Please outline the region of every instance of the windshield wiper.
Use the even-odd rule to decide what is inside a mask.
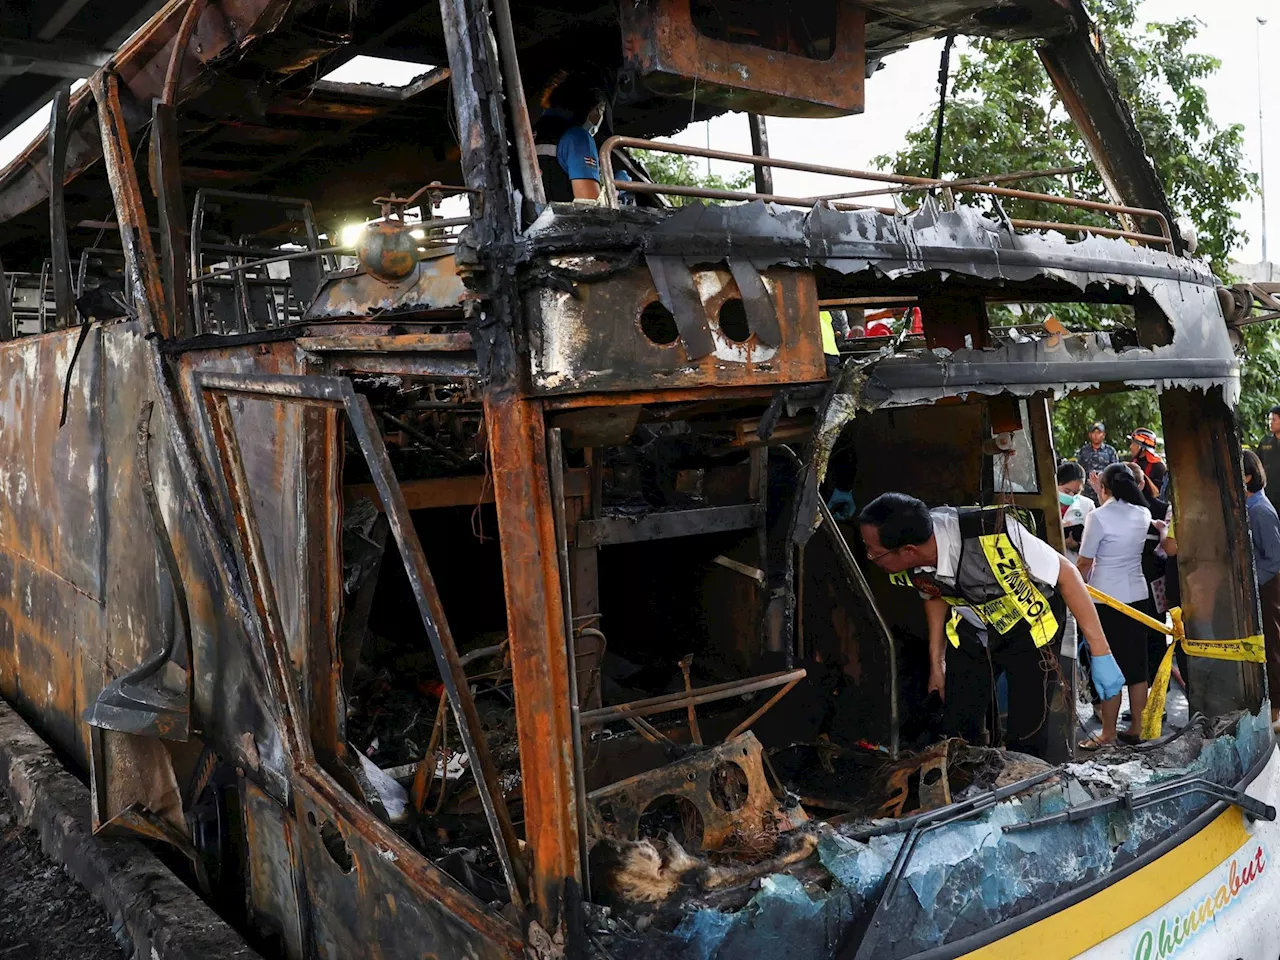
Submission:
[[[1166,782],[1143,792],[1127,790],[1117,794],[1088,801],[1055,813],[1023,822],[1003,825],[1003,832],[1012,833],[1064,822],[1074,822],[1119,809],[1131,812],[1155,804],[1194,794],[1204,794],[1238,807],[1252,818],[1274,821],[1277,815],[1275,807],[1249,796],[1241,790],[1220,784],[1202,777],[1190,776]]]

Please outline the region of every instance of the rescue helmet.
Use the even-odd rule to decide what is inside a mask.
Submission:
[[[1132,432],[1129,438],[1132,442],[1136,443],[1149,452],[1153,453],[1156,451],[1157,439],[1155,432],[1147,428],[1138,428]]]

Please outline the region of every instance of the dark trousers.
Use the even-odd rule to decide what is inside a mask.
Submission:
[[[1002,670],[1007,676],[1008,708],[1004,743],[1010,749],[1038,756],[1045,756],[1050,728],[1050,705],[1059,673],[1052,642],[1041,649],[1036,647],[1028,629],[1016,627],[1004,636],[988,631],[989,647],[985,648],[977,638],[977,632],[966,623],[961,623],[959,647],[948,645],[946,657],[945,720],[947,732],[973,743],[983,743],[987,717],[992,713],[996,680]]]
[[[1280,574],[1261,585],[1259,589],[1266,658],[1267,675],[1270,701],[1274,709],[1280,702]]]

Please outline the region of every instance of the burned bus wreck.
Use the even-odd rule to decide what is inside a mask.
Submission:
[[[1253,306],[1191,257],[1076,3],[824,3],[811,15],[701,2],[348,4],[197,0],[167,5],[82,89],[56,97],[49,130],[0,176],[0,462],[0,691],[90,778],[96,830],[133,832],[176,851],[191,880],[267,954],[286,957],[736,957],[769,950],[791,957],[1016,955],[1027,938],[1060,956],[1134,953],[1151,918],[1187,915],[1232,874],[1231,898],[1264,902],[1279,776],[1258,655],[1259,622],[1233,410],[1239,387],[1237,325]],[[1175,488],[1192,721],[1152,742],[1075,763],[1071,679],[1057,689],[1038,758],[985,744],[941,738],[912,691],[924,654],[920,604],[868,563],[856,527],[830,515],[828,468],[846,471],[859,504],[892,487],[940,504],[1009,504],[1061,547],[1047,405],[1075,391],[1157,388]],[[757,190],[731,196],[649,181],[635,150],[698,152],[651,139],[726,109],[817,118],[858,112],[876,62],[914,40],[956,31],[1035,41],[1117,202],[1025,193],[1003,181],[910,179],[752,154]],[[532,127],[561,75],[567,39],[596,52],[611,104],[597,199],[559,201],[544,189]],[[920,306],[923,333],[844,341],[837,359],[824,354],[820,306]],[[1130,320],[1103,333],[991,322],[996,305],[1066,302],[1119,306]],[[323,79],[356,53],[409,57],[424,72],[400,88]],[[786,197],[766,175],[777,166],[848,177],[852,196]],[[1251,907],[1214,922],[1239,956],[1275,955],[1275,930],[1247,928]],[[1093,214],[1090,225],[1008,217],[1000,200],[1014,195]],[[872,187],[892,196],[887,209],[852,202]]]

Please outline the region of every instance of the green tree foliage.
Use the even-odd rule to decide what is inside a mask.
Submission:
[[[1236,413],[1243,440],[1247,443],[1256,443],[1269,433],[1269,409],[1280,401],[1280,321],[1269,321],[1245,327],[1246,354],[1242,366],[1241,398]]]
[[[649,174],[653,182],[711,189],[740,191],[752,189],[754,184],[754,175],[750,169],[740,171],[727,179],[715,173],[707,173],[703,159],[685,155],[642,150],[636,150],[635,156]],[[667,201],[675,206],[681,206],[696,199],[668,195]],[[722,202],[697,199],[696,202]]]
[[[1241,125],[1220,126],[1211,115],[1201,81],[1220,67],[1218,59],[1187,50],[1201,26],[1194,17],[1140,26],[1136,19],[1142,0],[1085,0],[1099,28],[1104,53],[1175,210],[1195,223],[1199,240],[1197,255],[1207,257],[1218,277],[1227,278],[1231,252],[1246,238],[1233,215],[1233,205],[1253,193],[1257,178],[1244,167]],[[941,161],[943,174],[958,177],[1084,165],[1085,170],[1068,176],[1032,178],[1017,185],[1041,193],[1110,200],[1080,135],[1059,100],[1032,43],[973,40],[954,70],[945,119]],[[1159,430],[1158,402],[1152,390],[1128,393],[1072,397],[1055,405],[1055,431],[1062,454],[1083,443],[1083,429],[1096,420],[1107,422],[1112,438],[1144,425]],[[1245,437],[1253,436],[1280,383],[1280,341],[1263,324],[1249,330],[1240,418]],[[1103,329],[1130,321],[1128,308],[1081,304],[1026,304],[1018,314],[999,307],[992,310],[993,323],[1038,320],[1052,312],[1071,329]],[[934,158],[935,116],[931,113],[908,135],[905,147],[895,155],[876,158],[880,167],[907,174],[929,176]],[[1041,202],[1001,199],[1010,217],[1114,225],[1096,214]],[[988,205],[991,199],[960,194],[960,202]]]

